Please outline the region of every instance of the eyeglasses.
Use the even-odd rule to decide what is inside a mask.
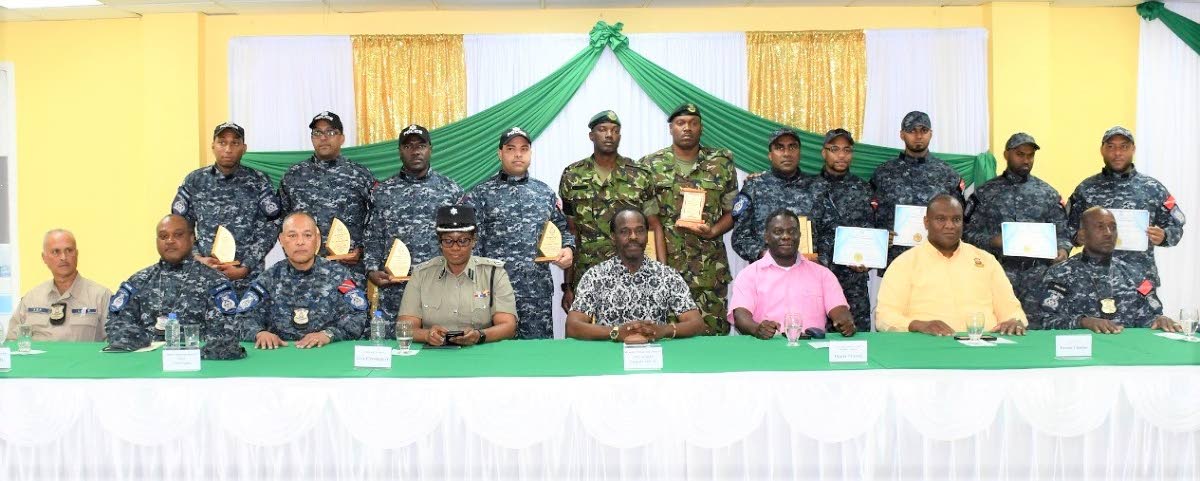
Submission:
[[[849,146],[845,147],[833,146],[829,146],[824,149],[835,154],[842,152],[845,152],[849,154],[854,152],[854,148]]]
[[[439,242],[442,247],[450,248],[456,245],[460,247],[465,247],[469,245],[474,242],[474,237],[465,237],[463,238],[454,239],[452,238],[445,238],[439,239]]]
[[[341,135],[341,131],[336,129],[324,130],[319,130],[315,129],[311,131],[311,137],[316,138],[332,137],[334,136]]]
[[[780,144],[773,144],[772,147],[773,150],[777,150],[789,152],[796,152],[800,150],[800,144],[790,144],[786,145]]]

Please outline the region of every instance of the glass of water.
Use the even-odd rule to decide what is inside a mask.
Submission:
[[[1179,323],[1187,340],[1192,341],[1194,340],[1197,329],[1198,315],[1198,310],[1195,308],[1185,308],[1180,310]]]
[[[413,326],[411,321],[405,320],[398,320],[396,323],[396,336],[398,343],[398,347],[402,354],[407,354],[410,350],[413,337]]]
[[[972,313],[967,323],[968,338],[972,341],[978,341],[981,339],[984,329],[984,314],[980,312]]]
[[[31,351],[32,347],[32,337],[33,327],[32,325],[23,323],[18,326],[17,343],[17,351],[20,353],[27,353]]]
[[[802,324],[800,316],[798,313],[787,313],[784,318],[784,328],[788,347],[794,347],[798,346],[798,339],[802,330]]]
[[[183,347],[186,349],[200,349],[200,326],[195,324],[181,325],[181,329],[183,341]]]

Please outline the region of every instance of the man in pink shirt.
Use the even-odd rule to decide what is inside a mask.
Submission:
[[[806,260],[798,252],[800,233],[797,215],[786,209],[778,209],[768,217],[764,237],[768,254],[741,271],[734,282],[729,317],[739,332],[767,340],[779,332],[786,314],[795,313],[799,315],[804,329],[814,328],[825,330],[828,318],[832,320],[832,326],[844,336],[851,336],[855,333],[854,320],[836,277],[829,269],[817,263]]]

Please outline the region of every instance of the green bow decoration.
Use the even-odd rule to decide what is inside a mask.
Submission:
[[[590,39],[589,42],[592,49],[601,49],[607,46],[615,52],[619,49],[628,47],[628,37],[621,33],[623,26],[623,22],[618,22],[614,25],[610,25],[603,21],[598,21],[589,34]]]

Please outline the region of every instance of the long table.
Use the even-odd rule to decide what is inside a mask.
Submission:
[[[0,475],[5,479],[996,479],[1200,479],[1200,344],[1164,339],[1147,330],[1131,329],[1117,336],[1094,336],[1091,360],[1055,360],[1054,335],[1074,332],[1034,331],[1010,345],[967,347],[950,339],[903,333],[861,333],[853,339],[869,341],[869,361],[863,364],[829,365],[826,350],[740,336],[663,341],[664,370],[651,373],[625,373],[619,344],[568,340],[499,342],[460,350],[423,350],[414,357],[394,357],[392,370],[353,368],[353,343],[335,343],[320,349],[253,350],[241,361],[205,361],[199,373],[162,373],[160,353],[110,354],[91,343],[37,343],[46,354],[13,357],[13,370],[0,374]]]

